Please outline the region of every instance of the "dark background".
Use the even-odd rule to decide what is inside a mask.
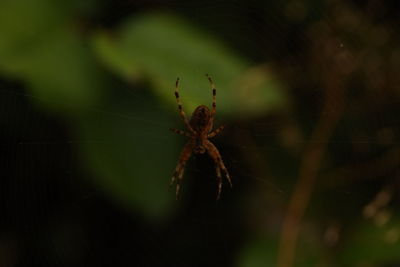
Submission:
[[[0,7],[0,266],[290,266],[400,266],[399,168],[400,164],[399,134],[400,86],[399,7],[397,1],[257,1],[105,1],[2,0]],[[180,76],[182,101],[188,117],[199,104],[211,105],[212,94],[205,73],[213,76],[217,89],[217,125],[226,124],[223,134],[212,141],[220,151],[233,180],[233,189],[224,181],[221,199],[216,201],[216,177],[213,161],[206,155],[194,155],[187,165],[180,198],[175,200],[174,188],[168,192],[168,185],[186,138],[169,132],[170,127],[185,129],[179,117],[174,96],[174,82]]]

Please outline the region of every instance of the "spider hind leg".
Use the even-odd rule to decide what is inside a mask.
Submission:
[[[222,182],[221,169],[225,174],[225,176],[229,183],[232,188],[232,183],[228,172],[224,164],[221,156],[217,148],[209,141],[207,141],[205,145],[208,153],[210,156],[214,161],[216,170],[218,184],[217,201],[220,197],[220,195],[222,186]]]
[[[217,200],[219,200],[221,194],[222,188],[222,180],[220,167],[217,165],[214,167],[216,168],[217,178],[218,185]]]
[[[184,168],[183,168],[179,171],[174,171],[174,172],[173,176],[171,180],[170,187],[171,188],[176,181],[176,190],[175,188],[176,199],[178,199],[179,195],[180,189],[182,185],[184,170]]]
[[[188,141],[184,147],[182,151],[177,165],[174,172],[171,180],[170,187],[176,182],[176,199],[178,199],[178,197],[181,186],[183,179],[184,170],[186,163],[190,157],[192,153],[194,145],[193,142]]]

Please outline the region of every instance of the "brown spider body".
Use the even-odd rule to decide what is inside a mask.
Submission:
[[[210,126],[210,123],[211,115],[210,111],[208,107],[204,105],[199,105],[193,113],[189,123],[192,128],[196,133],[194,137],[195,139],[195,147],[192,151],[196,154],[202,154],[206,152],[205,145],[206,142],[211,128],[212,128],[212,122]]]
[[[179,78],[177,79],[176,84],[175,95],[178,105],[179,113],[184,122],[185,125],[189,132],[187,132],[175,129],[170,129],[176,133],[181,134],[189,138],[189,140],[184,147],[172,178],[171,185],[177,180],[176,189],[176,198],[178,196],[183,176],[185,164],[190,157],[192,153],[197,154],[201,154],[208,152],[209,156],[214,160],[218,181],[218,189],[217,200],[220,196],[222,185],[221,169],[223,170],[230,185],[232,186],[229,174],[225,166],[218,150],[208,139],[211,138],[220,133],[224,127],[222,126],[212,132],[214,118],[216,111],[216,90],[211,78],[207,75],[208,78],[212,87],[213,97],[212,107],[211,111],[206,105],[201,105],[196,108],[191,117],[190,121],[188,121],[182,107],[178,90],[179,86]]]
[[[210,126],[213,127],[211,126],[213,125],[209,125],[211,117],[211,113],[208,107],[204,105],[199,105],[195,110],[192,115],[189,123],[193,130],[197,132],[202,132],[206,131],[209,132],[210,130]]]

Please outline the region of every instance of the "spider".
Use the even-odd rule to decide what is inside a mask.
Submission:
[[[221,192],[222,185],[221,168],[225,173],[225,175],[231,187],[232,186],[231,179],[218,150],[209,139],[218,135],[222,131],[224,127],[223,125],[213,131],[213,124],[216,111],[216,91],[215,86],[210,76],[206,75],[211,85],[213,98],[211,111],[207,106],[203,105],[198,106],[193,113],[189,121],[186,116],[181,103],[179,93],[179,78],[177,78],[175,86],[175,95],[178,106],[179,114],[183,121],[187,131],[184,131],[176,129],[169,129],[175,133],[183,135],[189,138],[182,151],[177,165],[173,174],[170,186],[172,186],[176,181],[176,198],[178,198],[179,192],[183,178],[185,165],[192,154],[202,154],[207,152],[214,161],[215,165],[218,183],[217,201],[219,199]]]

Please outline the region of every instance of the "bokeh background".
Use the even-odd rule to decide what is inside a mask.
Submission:
[[[288,0],[283,1],[239,0],[186,1],[134,0],[1,0],[0,8],[0,266],[236,266],[241,267],[276,266],[282,267],[299,266],[400,266],[400,151],[399,142],[400,86],[399,5],[397,1],[324,0],[320,1]],[[186,138],[169,132],[170,127],[183,129],[174,98],[174,84],[177,77],[181,77],[181,97],[188,116],[200,104],[211,105],[211,91],[205,73],[213,76],[217,89],[217,125],[227,124],[223,134],[213,140],[220,151],[233,180],[233,188],[224,183],[221,200],[216,201],[216,177],[212,160],[204,154],[193,157],[187,165],[180,199],[175,201],[174,190],[168,191],[169,182]]]

